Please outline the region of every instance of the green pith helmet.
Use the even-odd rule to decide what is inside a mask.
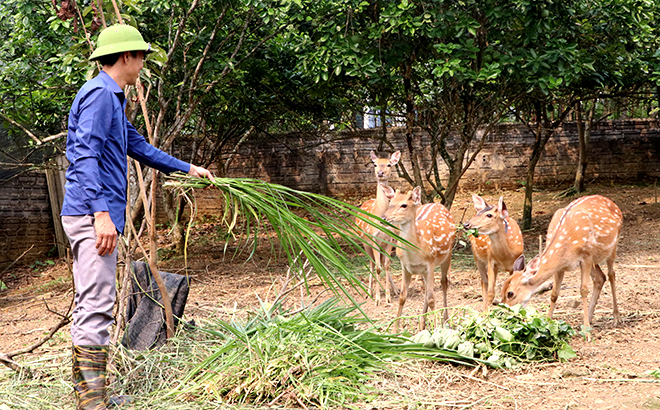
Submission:
[[[144,51],[146,54],[152,51],[150,44],[145,42],[138,30],[133,27],[128,25],[117,24],[106,28],[99,35],[96,49],[89,58],[90,62],[103,56],[128,51]]]

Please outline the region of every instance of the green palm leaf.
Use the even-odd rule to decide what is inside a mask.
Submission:
[[[231,234],[235,234],[241,220],[244,231],[244,244],[250,251],[251,257],[256,250],[259,239],[271,240],[272,235],[260,234],[274,232],[291,267],[301,269],[307,260],[322,282],[336,294],[343,294],[356,304],[349,292],[350,288],[366,293],[363,285],[348,266],[347,254],[354,252],[364,252],[363,245],[375,246],[369,239],[373,237],[359,230],[354,221],[358,218],[386,233],[393,241],[397,240],[405,246],[413,246],[392,232],[393,226],[379,218],[345,202],[317,194],[301,191],[255,179],[239,178],[217,178],[213,181],[180,174],[169,177],[165,186],[174,189],[189,198],[191,189],[215,187],[225,206],[222,218]],[[271,248],[275,250],[275,245],[271,242]]]

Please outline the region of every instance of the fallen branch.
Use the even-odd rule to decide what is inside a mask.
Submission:
[[[0,279],[2,279],[3,275],[24,256],[34,247],[34,244],[33,244],[16,259],[11,263],[1,272],[0,273]]]
[[[20,371],[24,368],[20,364],[14,361],[13,358],[27,353],[31,353],[53,337],[53,336],[59,329],[68,324],[71,320],[70,312],[74,301],[74,294],[72,293],[71,301],[66,314],[62,315],[62,319],[52,328],[49,334],[31,346],[26,348],[7,353],[0,352],[0,362],[16,372]]]
[[[26,348],[7,353],[0,352],[0,362],[13,370],[19,372],[24,368],[20,364],[13,360],[13,358],[27,353],[31,353],[53,337],[59,329],[71,322],[71,311],[74,303],[75,295],[75,291],[72,293],[71,300],[66,313],[62,314],[52,311],[44,300],[47,310],[57,314],[57,315],[61,316],[61,320],[52,328],[49,334],[31,346]],[[67,266],[70,273],[72,275],[71,263],[67,252]]]

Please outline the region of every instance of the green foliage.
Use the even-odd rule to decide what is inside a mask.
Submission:
[[[260,405],[277,401],[286,391],[306,404],[326,408],[334,406],[349,406],[352,401],[368,401],[375,393],[375,387],[369,382],[377,373],[389,371],[388,364],[407,358],[426,359],[468,365],[479,363],[494,367],[512,367],[528,361],[566,360],[575,355],[567,342],[573,332],[567,324],[542,317],[531,310],[498,307],[486,315],[467,310],[462,318],[453,318],[456,329],[438,328],[432,335],[427,329],[410,339],[385,333],[371,327],[363,317],[354,314],[356,308],[338,306],[335,298],[294,314],[282,310],[281,306],[262,304],[261,309],[245,321],[220,321],[209,324],[204,331],[209,335],[208,350],[197,365],[165,395],[203,401],[213,399],[229,403]]]
[[[519,305],[511,308],[501,305],[483,314],[469,308],[463,309],[463,314],[452,318],[448,327],[438,327],[432,334],[427,330],[419,333],[410,340],[414,343],[421,343],[427,347],[453,350],[469,359],[477,359],[492,367],[514,367],[523,362],[565,360],[575,357],[575,353],[568,343],[575,332],[569,325],[562,321],[556,321],[538,313],[532,308],[523,308]]]
[[[336,307],[336,300],[329,300],[316,307],[288,317],[277,307],[264,306],[255,316],[245,323],[219,322],[211,325],[215,330],[206,329],[217,337],[215,346],[210,348],[208,357],[192,370],[169,395],[193,397],[199,400],[210,397],[230,403],[264,405],[280,398],[286,393],[307,405],[317,405],[323,408],[346,405],[358,400],[362,401],[374,392],[368,382],[375,372],[384,370],[385,362],[374,347],[380,346],[384,339],[382,335],[359,328],[365,319],[350,315],[355,308]]]

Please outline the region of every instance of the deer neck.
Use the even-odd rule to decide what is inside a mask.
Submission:
[[[507,226],[507,221],[502,221],[499,228],[495,232],[488,234],[491,244],[492,253],[496,255],[502,255],[511,258],[518,255],[514,255],[513,247],[510,236],[508,234],[511,230],[510,226]]]
[[[547,248],[541,255],[541,259],[537,273],[529,279],[528,283],[535,289],[537,288],[554,276],[557,272],[563,271],[567,269],[567,264],[565,261],[566,256],[560,249],[553,253],[551,255]]]
[[[378,182],[376,202],[375,203],[374,214],[378,216],[382,216],[387,209],[389,205],[389,200],[386,196],[382,189],[380,189],[380,186],[388,186],[387,180],[383,181]]]
[[[400,229],[400,236],[411,244],[418,248],[419,248],[419,243],[418,234],[415,223],[415,216],[410,220],[397,225]],[[405,252],[408,253],[415,253],[414,251],[406,249]],[[416,212],[412,214],[416,216]]]

